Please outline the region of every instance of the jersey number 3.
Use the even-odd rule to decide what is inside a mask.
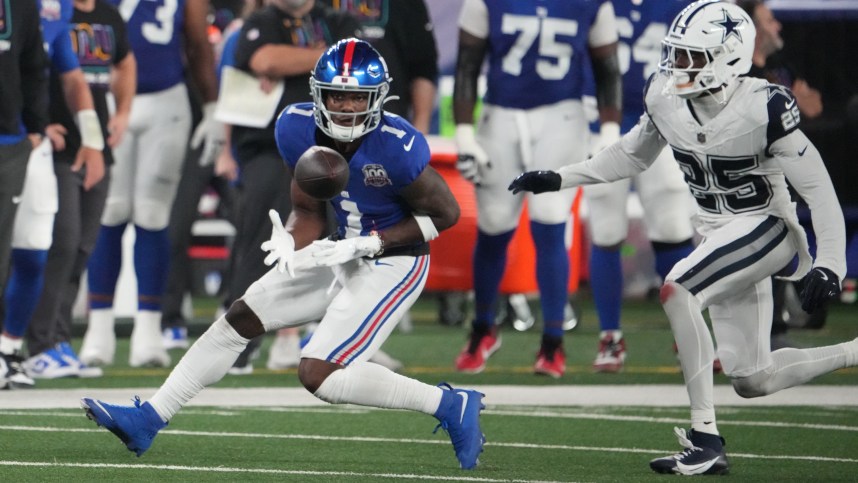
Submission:
[[[519,76],[522,71],[522,60],[538,38],[538,54],[541,58],[536,63],[536,72],[543,80],[560,80],[569,72],[572,57],[574,53],[571,45],[557,40],[557,35],[574,36],[578,33],[578,23],[573,20],[506,14],[502,18],[501,30],[505,34],[517,35],[515,42],[503,59],[502,66],[504,72],[514,76]]]
[[[169,43],[173,36],[176,13],[178,8],[178,0],[164,0],[162,6],[155,8],[155,17],[158,22],[143,22],[141,29],[143,37],[151,44],[165,45]],[[128,22],[142,0],[122,0],[118,7],[123,19]]]

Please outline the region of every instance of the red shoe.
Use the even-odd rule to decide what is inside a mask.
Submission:
[[[617,373],[623,369],[626,356],[626,347],[625,342],[620,331],[603,331],[601,336],[599,348],[596,359],[593,364],[593,371],[598,372]]]
[[[501,347],[501,339],[498,334],[497,328],[493,327],[489,332],[480,332],[472,331],[469,337],[469,341],[455,361],[456,370],[460,372],[476,374],[484,370],[486,362],[491,355]]]
[[[565,354],[562,347],[562,340],[558,338],[543,336],[543,340],[534,367],[534,373],[540,375],[547,375],[556,379],[561,377],[565,372]]]

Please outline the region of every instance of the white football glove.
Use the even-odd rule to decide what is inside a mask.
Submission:
[[[294,267],[295,243],[293,237],[285,228],[281,221],[279,213],[272,208],[268,213],[272,223],[272,233],[271,238],[267,241],[262,243],[261,248],[264,251],[269,252],[264,261],[265,265],[270,266],[276,263],[277,271],[284,274],[287,270],[291,277],[294,277]]]
[[[482,179],[482,173],[487,169],[491,168],[491,164],[487,154],[476,140],[473,125],[469,124],[457,124],[455,135],[458,153],[457,168],[463,177],[478,186]]]
[[[599,135],[594,135],[591,144],[590,155],[592,156],[596,154],[620,140],[620,127],[618,123],[612,122],[606,122],[601,124]]]
[[[225,144],[226,137],[225,128],[223,123],[215,120],[215,114],[216,102],[208,102],[203,107],[203,117],[195,130],[191,140],[191,148],[196,149],[204,142],[204,147],[199,160],[199,166],[208,166],[213,164]]]
[[[380,237],[376,235],[370,235],[368,236],[362,236],[335,241],[327,239],[312,242],[315,247],[312,255],[315,261],[315,266],[333,266],[342,264],[355,259],[376,255],[382,251],[382,241]]]

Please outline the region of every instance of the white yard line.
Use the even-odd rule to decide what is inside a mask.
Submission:
[[[611,406],[684,407],[689,404],[685,387],[681,385],[587,385],[531,386],[497,385],[475,386],[461,385],[472,387],[486,394],[485,403],[490,406],[524,405],[531,406],[579,406],[592,407]],[[769,396],[752,399],[744,399],[737,396],[730,385],[715,385],[715,406],[858,406],[858,386],[808,385],[788,389]],[[80,397],[92,397],[115,403],[129,402],[135,394],[145,400],[154,394],[156,388],[131,388],[115,389],[93,388],[73,388],[69,389],[39,389],[0,392],[0,409],[43,409],[79,407]],[[301,388],[208,388],[191,401],[189,406],[233,406],[237,407],[258,406],[301,407],[328,405]]]

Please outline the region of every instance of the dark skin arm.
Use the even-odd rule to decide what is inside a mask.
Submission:
[[[453,102],[454,120],[456,124],[473,124],[474,109],[477,101],[477,82],[482,64],[487,50],[488,43],[486,39],[476,37],[460,29],[459,34],[459,43],[454,85]]]
[[[593,48],[589,50],[594,68],[598,92],[597,99],[600,119],[601,123],[610,122],[621,123],[622,86],[617,57],[617,42],[607,45]]]

